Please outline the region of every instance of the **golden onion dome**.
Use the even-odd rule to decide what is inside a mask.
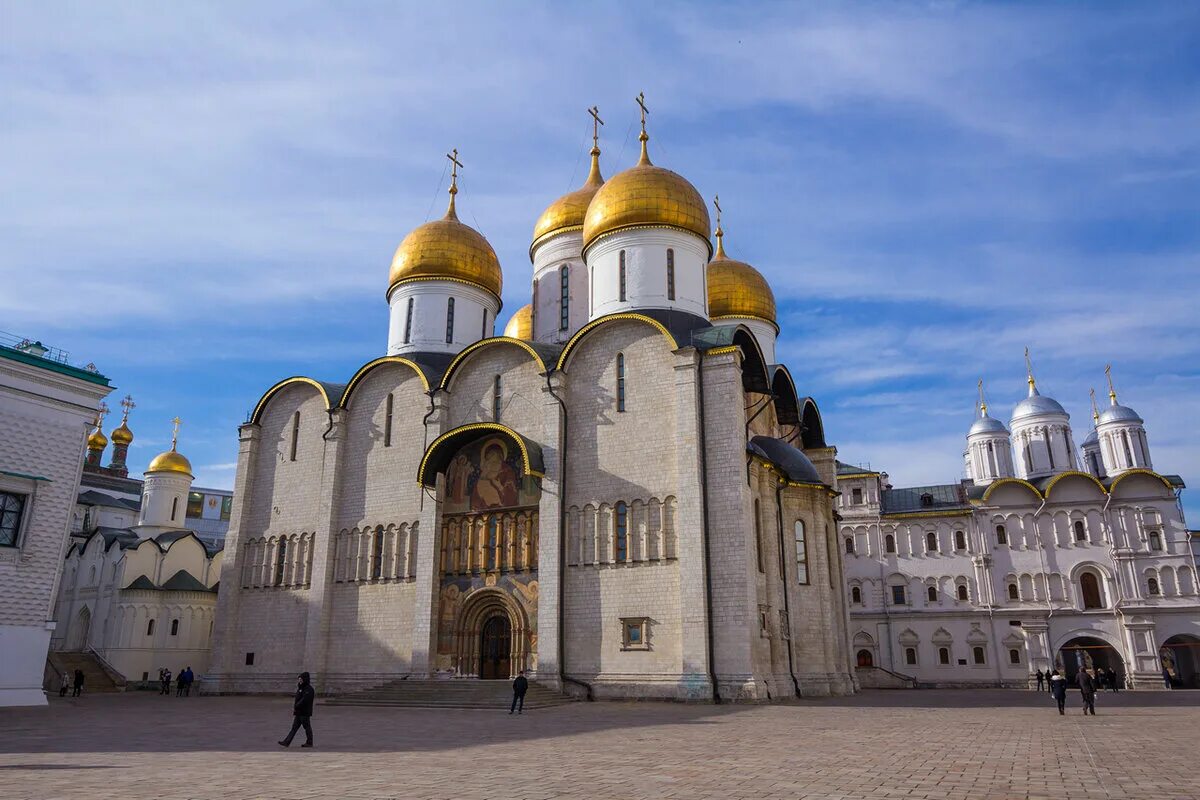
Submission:
[[[597,191],[589,204],[583,226],[583,244],[585,250],[600,237],[619,230],[643,227],[669,227],[694,233],[708,243],[710,223],[706,204],[694,186],[680,174],[651,164],[647,151],[648,137],[644,130],[639,138],[642,146],[640,159],[636,165],[612,177]]]
[[[604,183],[599,166],[600,149],[595,145],[591,151],[591,167],[587,178],[582,187],[562,196],[546,208],[535,224],[530,252],[532,259],[532,251],[542,242],[555,235],[582,229],[590,202]]]
[[[109,441],[98,424],[96,428],[89,436],[87,440],[87,450],[104,450],[107,446]]]
[[[723,247],[723,232],[719,226],[716,231],[717,245],[716,254],[707,268],[709,319],[716,320],[724,318],[752,318],[764,320],[777,327],[775,297],[766,279],[750,264],[728,258]]]
[[[527,304],[516,311],[505,326],[504,336],[528,341],[532,341],[532,304]]]
[[[450,187],[450,202],[444,218],[420,225],[405,237],[395,252],[390,269],[388,295],[399,284],[411,281],[440,279],[458,281],[473,285],[492,293],[499,301],[503,283],[501,266],[494,250],[482,234],[459,221],[456,214],[454,197],[457,193],[456,176]]]
[[[130,428],[128,427],[126,419],[122,419],[121,424],[111,432],[111,439],[114,444],[124,445],[128,445],[132,442],[134,437]]]
[[[184,474],[192,477],[191,465],[188,459],[176,451],[173,445],[172,449],[159,454],[152,460],[146,470],[146,474],[163,472]]]

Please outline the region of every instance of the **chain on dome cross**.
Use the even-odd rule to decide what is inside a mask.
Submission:
[[[110,410],[105,402],[102,401],[97,408],[97,414],[96,427],[101,430],[105,417],[109,414]]]
[[[127,419],[130,413],[136,406],[131,395],[127,394],[120,403],[123,410],[123,420]]]

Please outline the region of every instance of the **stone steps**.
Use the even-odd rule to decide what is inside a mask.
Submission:
[[[469,679],[453,680],[398,680],[365,690],[332,697],[323,701],[323,705],[344,706],[379,706],[425,708],[492,710],[508,710],[512,699],[511,682],[506,680],[497,681]],[[546,708],[574,702],[572,698],[532,682],[525,697],[524,708],[537,709]]]
[[[63,671],[73,678],[76,668],[84,673],[83,693],[109,693],[125,691],[125,682],[115,680],[94,655],[88,652],[50,652],[47,658],[56,675],[60,677]],[[56,694],[59,687],[57,678],[52,684],[51,690]]]

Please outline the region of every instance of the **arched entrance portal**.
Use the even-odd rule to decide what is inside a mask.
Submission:
[[[861,649],[857,652],[857,656],[856,658],[858,667],[873,667],[873,657],[871,651],[866,649]]]
[[[1056,667],[1063,672],[1071,685],[1076,684],[1076,676],[1081,669],[1093,670],[1097,668],[1108,670],[1115,670],[1121,681],[1125,679],[1125,670],[1123,660],[1115,648],[1099,638],[1083,636],[1071,639],[1060,648],[1056,662]]]
[[[85,605],[78,615],[76,621],[75,628],[72,632],[70,650],[78,651],[82,651],[86,650],[89,642],[91,615],[90,609]]]
[[[505,614],[497,614],[487,619],[481,632],[480,651],[480,664],[478,674],[481,679],[508,679],[511,671],[511,626]]]
[[[1172,686],[1176,688],[1200,688],[1200,638],[1182,634],[1168,638],[1160,649],[1160,659],[1163,668],[1170,677]]]

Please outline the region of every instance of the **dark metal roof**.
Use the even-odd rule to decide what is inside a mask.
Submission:
[[[962,483],[891,489],[883,490],[881,500],[881,512],[885,514],[965,509],[970,508],[967,491]]]
[[[159,588],[145,575],[141,575],[128,585],[124,589],[143,590],[156,590]]]
[[[789,480],[798,483],[823,484],[819,473],[809,458],[799,449],[780,439],[764,436],[755,436],[747,444],[747,451],[767,460],[779,468]]]
[[[846,475],[872,474],[877,475],[881,473],[867,468],[844,463],[846,462],[836,461],[837,475],[841,476]]]
[[[117,498],[92,490],[82,491],[78,496],[77,501],[82,504],[126,509],[135,511],[140,510],[140,502],[125,498]]]
[[[164,591],[186,591],[209,592],[213,590],[206,586],[200,581],[188,572],[181,569],[159,587]]]
[[[403,356],[417,365],[430,388],[434,388],[439,385],[454,356],[446,353],[416,352],[407,354]]]

